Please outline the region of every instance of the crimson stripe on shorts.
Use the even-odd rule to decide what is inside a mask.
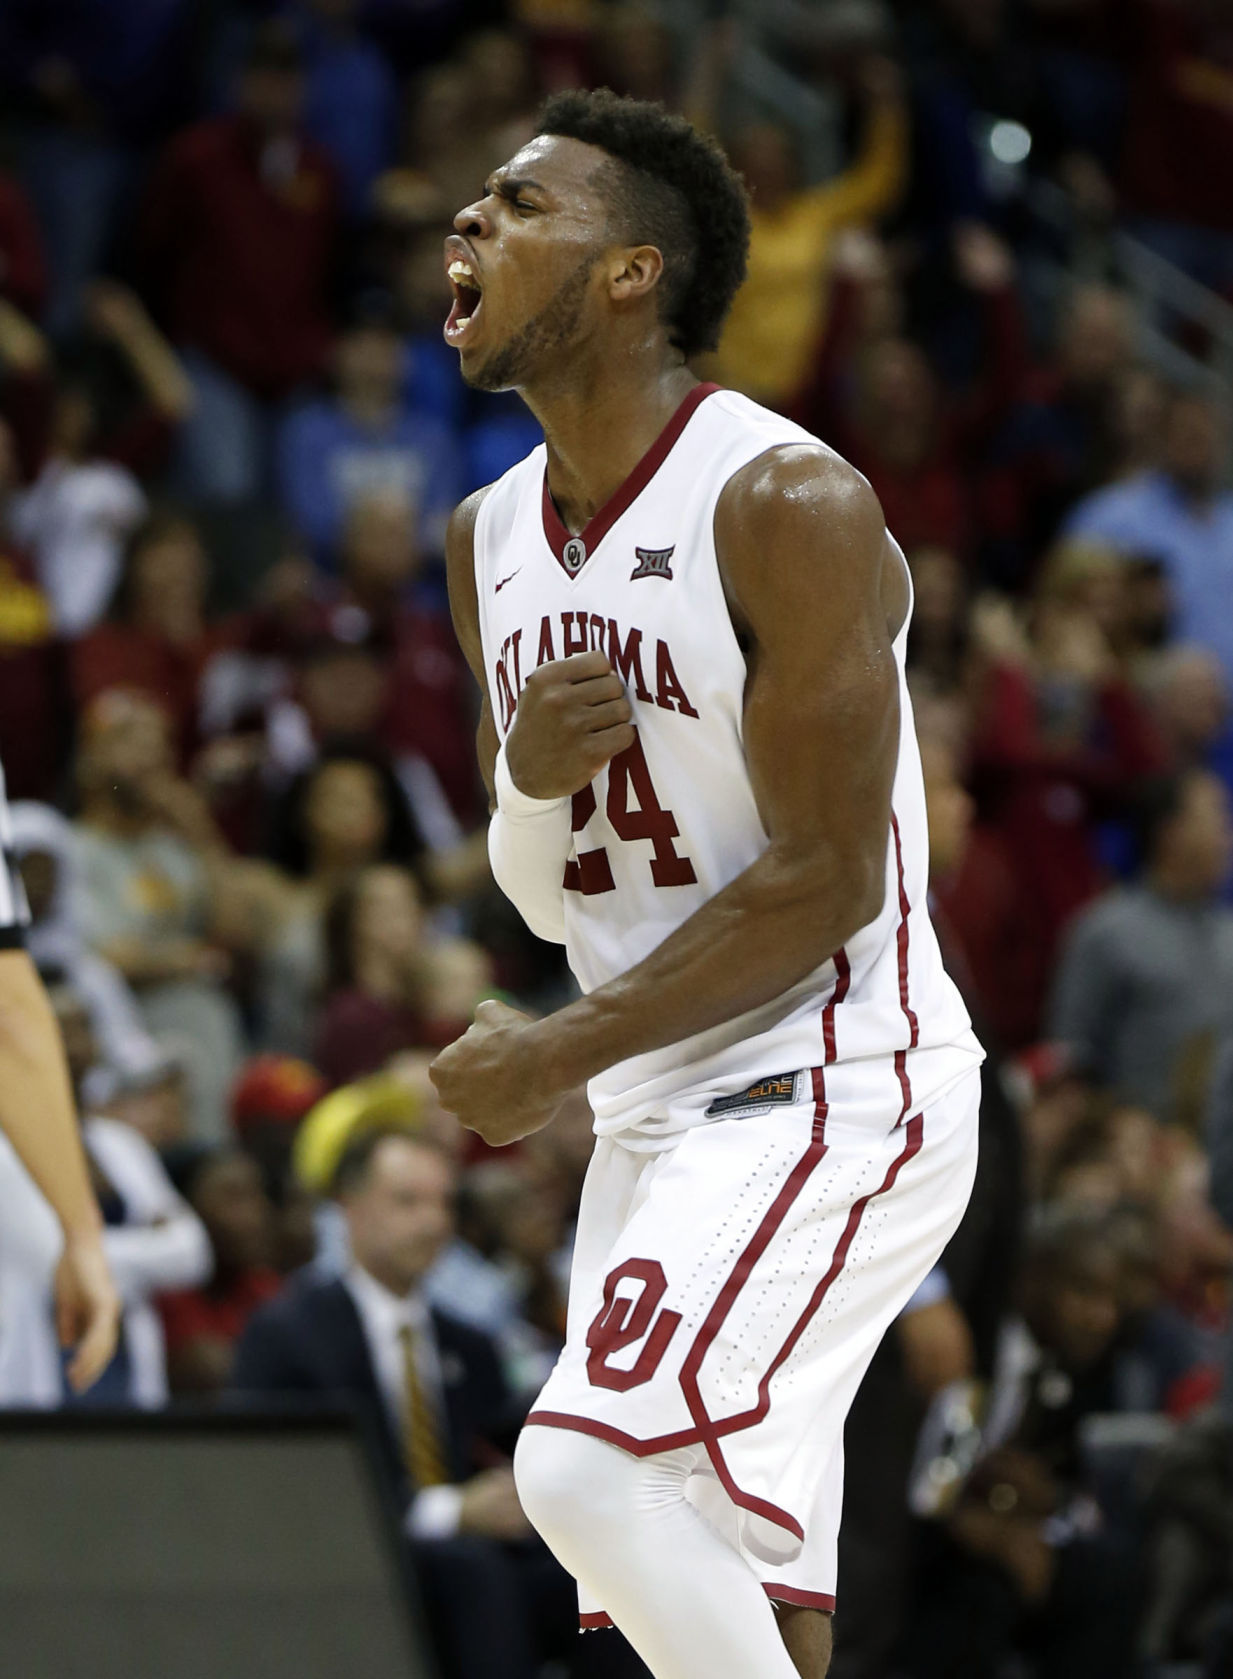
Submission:
[[[709,1457],[723,1487],[735,1504],[782,1527],[803,1541],[804,1531],[791,1513],[742,1491],[737,1485],[725,1461],[715,1431],[717,1426],[709,1416],[698,1385],[698,1375],[703,1361],[740,1292],[807,1182],[827,1152],[824,1136],[826,1111],[825,1101],[817,1099],[821,1084],[821,1070],[813,1069],[815,1112],[809,1145],[796,1164],[737,1261],[698,1332],[682,1366],[679,1382],[691,1415],[700,1430]]]
[[[896,814],[892,811],[891,818],[896,857],[900,919],[897,932],[898,984],[900,1005],[909,1029],[909,1044],[895,1053],[894,1064],[902,1095],[902,1104],[897,1124],[902,1122],[911,1107],[912,1097],[910,1080],[907,1070],[907,1049],[915,1048],[919,1041],[919,1020],[909,1001],[909,918],[911,907],[906,890],[900,830]]]
[[[880,1186],[852,1204],[845,1227],[835,1248],[830,1266],[813,1293],[805,1309],[759,1384],[759,1410],[769,1411],[769,1387],[774,1375],[791,1354],[805,1330],[821,1306],[829,1290],[844,1268],[849,1252],[869,1203],[892,1189],[902,1168],[919,1152],[923,1141],[923,1114],[918,1114],[909,1121],[905,1131],[905,1146],[889,1167]]]
[[[811,1609],[831,1613],[835,1612],[836,1600],[834,1594],[814,1592],[775,1582],[763,1582],[763,1591],[772,1601],[795,1607]],[[579,1613],[580,1631],[615,1629],[615,1623],[605,1611]]]
[[[544,1410],[534,1410],[526,1417],[524,1427],[533,1425],[559,1428],[589,1435],[621,1448],[638,1457],[700,1443],[703,1436],[697,1428],[682,1430],[674,1433],[643,1439],[631,1435],[608,1424],[575,1414]]]
[[[763,1588],[767,1596],[776,1601],[792,1606],[820,1610],[833,1614],[837,1602],[833,1594],[817,1593],[777,1583],[763,1582]]]
[[[836,1008],[845,998],[849,990],[851,979],[850,963],[845,950],[842,946],[835,954],[836,980],[830,996],[823,1010],[824,1063],[829,1066],[836,1060],[835,1017]]]

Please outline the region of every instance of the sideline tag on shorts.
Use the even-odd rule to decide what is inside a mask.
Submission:
[[[707,1117],[743,1117],[768,1111],[777,1106],[791,1105],[796,1101],[797,1072],[764,1078],[743,1091],[715,1099],[705,1110]]]

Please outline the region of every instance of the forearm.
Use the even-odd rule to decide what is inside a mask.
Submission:
[[[529,798],[515,787],[502,754],[498,757],[495,775],[497,806],[488,830],[488,854],[494,878],[535,935],[550,942],[565,943],[563,876],[572,838],[571,801],[567,798],[543,800]]]
[[[901,194],[906,177],[908,154],[908,126],[906,106],[899,97],[879,97],[870,102],[859,154],[849,169],[823,186],[812,190],[820,207],[824,207],[830,228],[872,222],[894,208]]]
[[[150,945],[138,938],[119,938],[95,946],[98,955],[113,967],[134,987],[191,977],[200,971],[206,946],[196,941],[185,939]]]
[[[92,1235],[99,1230],[101,1221],[88,1176],[65,1059],[55,1019],[33,964],[23,951],[0,953],[0,1124],[29,1173],[50,1204],[67,1236]]]
[[[885,882],[880,869],[859,882],[821,858],[785,860],[773,847],[680,926],[651,955],[624,974],[530,1028],[554,1089],[572,1087],[627,1058],[656,1050],[732,1020],[775,999],[822,964],[879,911]]]
[[[157,1291],[193,1287],[206,1281],[210,1274],[212,1262],[210,1245],[204,1227],[194,1213],[186,1207],[160,1225],[107,1228],[104,1245],[110,1267],[121,1294],[128,1300],[142,1299]]]

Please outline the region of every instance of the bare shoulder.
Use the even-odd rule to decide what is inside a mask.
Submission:
[[[477,596],[474,571],[474,534],[479,511],[493,486],[489,484],[471,493],[455,509],[448,523],[445,541],[446,571],[451,614],[458,641],[473,671],[481,661]]]
[[[785,587],[815,592],[835,607],[841,600],[883,602],[890,617],[896,616],[896,593],[902,588],[901,567],[891,570],[886,563],[891,551],[881,506],[869,482],[844,459],[818,443],[800,443],[771,448],[734,474],[719,495],[714,523],[717,553],[725,585],[735,600],[752,609],[756,600]]]
[[[867,480],[839,455],[819,444],[805,443],[781,446],[767,451],[736,472],[725,485],[716,508],[716,533],[738,543],[747,532],[761,539],[777,533],[825,531],[830,539],[881,537],[885,527],[881,506]]]
[[[494,486],[489,484],[472,492],[455,508],[448,522],[446,536],[446,550],[447,560],[451,566],[460,562],[473,563],[474,551],[474,533],[479,511]]]

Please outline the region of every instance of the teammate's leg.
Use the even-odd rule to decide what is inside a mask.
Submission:
[[[782,1604],[775,1604],[780,1633],[799,1675],[804,1679],[824,1679],[829,1667],[832,1651],[832,1616],[825,1611]]]
[[[530,1425],[522,1432],[514,1461],[518,1488],[526,1514],[564,1566],[594,1595],[658,1679],[798,1679],[799,1669],[787,1652],[770,1602],[750,1568],[685,1498],[685,1486],[698,1454],[692,1448],[640,1458],[587,1435]]]

